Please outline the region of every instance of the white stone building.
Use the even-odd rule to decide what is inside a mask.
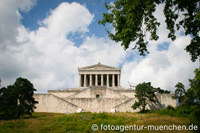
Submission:
[[[39,102],[36,106],[35,112],[48,112],[67,113],[71,113],[84,111],[91,112],[117,112],[115,111],[124,112],[134,112],[138,111],[131,108],[134,103],[137,99],[135,96],[135,90],[131,89],[125,89],[120,86],[120,76],[121,72],[120,68],[116,68],[99,63],[94,65],[80,68],[78,68],[79,74],[79,88],[60,90],[49,90],[47,94],[35,94],[35,99]],[[176,100],[172,99],[172,94],[157,94],[156,100],[158,104],[154,104],[150,103],[148,104],[148,108],[152,109],[156,109],[165,108],[169,105],[176,107]]]
[[[98,64],[81,68],[78,68],[80,80],[80,87],[85,87],[98,86],[115,87],[120,87],[120,76],[121,70],[118,68],[113,67],[101,64],[102,63],[98,63]]]

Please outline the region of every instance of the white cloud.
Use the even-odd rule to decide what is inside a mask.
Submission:
[[[163,51],[159,51],[155,48],[151,50],[149,55],[144,59],[137,63],[134,61],[128,63],[123,65],[122,72],[123,74],[122,81],[126,79],[131,82],[135,85],[142,82],[152,82],[152,84],[156,87],[160,86],[159,87],[170,90],[174,90],[174,87],[176,83],[180,82],[187,83],[186,85],[188,86],[188,78],[192,78],[193,77],[193,73],[194,69],[199,65],[197,63],[193,63],[190,61],[190,57],[186,51],[184,51],[184,47],[188,44],[191,38],[189,37],[178,37],[177,40],[170,45],[169,50]],[[123,82],[124,87],[129,85],[125,82]]]
[[[15,49],[12,48],[14,47],[18,47],[18,45],[20,44],[16,43],[16,37],[18,33],[17,29],[20,25],[20,22],[21,16],[19,13],[19,11],[27,12],[28,11],[34,6],[35,2],[35,0],[2,0],[0,6],[0,53],[1,53],[0,60],[0,76],[7,80],[4,80],[3,81],[4,84],[8,84],[13,81],[12,80],[8,80],[6,79],[12,79],[13,75],[19,75],[25,70],[24,66],[21,66],[21,64],[20,59],[15,57],[14,55]]]
[[[160,51],[156,47],[164,42],[172,42],[167,37],[167,32],[162,25],[158,32],[161,37],[158,42],[151,42],[150,49],[150,54],[144,58],[137,55],[135,51],[129,50],[125,52],[119,43],[115,43],[107,38],[99,38],[94,35],[83,37],[84,41],[80,46],[75,45],[71,38],[68,37],[69,34],[79,33],[81,37],[85,32],[89,32],[89,25],[93,22],[94,17],[85,6],[75,3],[70,4],[65,2],[61,3],[58,7],[51,11],[49,15],[45,19],[40,21],[41,24],[36,31],[30,31],[23,26],[20,22],[21,17],[18,11],[20,9],[24,11],[29,11],[35,2],[30,1],[20,0],[21,4],[18,4],[19,2],[4,3],[3,5],[8,7],[9,4],[13,5],[10,13],[7,8],[4,9],[0,8],[0,15],[4,14],[0,22],[0,27],[12,27],[0,30],[0,50],[1,54],[0,59],[1,64],[0,73],[4,85],[12,84],[17,77],[21,76],[29,79],[35,86],[38,90],[38,92],[44,92],[50,89],[55,89],[71,87],[78,87],[78,73],[77,68],[98,63],[99,61],[104,64],[115,66],[122,64],[122,76],[121,78],[122,86],[128,87],[127,81],[131,81],[136,85],[137,83],[151,81],[155,86],[159,86],[165,89],[171,89],[178,81],[185,82],[193,75],[193,71],[195,67],[196,63],[191,63],[189,55],[182,49],[189,43],[190,37],[183,37],[179,35],[176,41],[171,44],[168,49]],[[162,14],[158,14],[161,19]],[[129,59],[132,55],[134,58]],[[13,41],[11,43],[4,43]]]
[[[20,24],[20,21],[21,17],[19,13],[19,10],[25,12],[29,11],[34,4],[35,4],[35,0],[2,0],[0,6],[0,41],[1,45],[0,46],[2,48],[6,48],[6,45],[15,44],[15,38],[17,34],[17,28]]]
[[[16,60],[13,62],[18,63],[10,66],[11,67],[4,66],[0,71],[1,73],[5,71],[6,73],[3,74],[3,78],[4,83],[9,84],[7,81],[14,81],[17,77],[21,76],[26,77],[33,83],[38,90],[38,92],[44,92],[49,89],[56,89],[70,87],[78,87],[78,75],[77,68],[83,66],[100,62],[107,64],[113,65],[117,65],[122,62],[125,53],[120,45],[121,44],[116,44],[111,41],[107,39],[94,37],[96,35],[86,37],[82,45],[78,46],[74,45],[74,42],[70,41],[66,36],[71,33],[75,33],[76,32],[84,34],[84,33],[89,31],[88,27],[91,23],[93,21],[94,15],[89,12],[87,8],[77,3],[73,3],[69,4],[64,2],[59,5],[56,9],[52,10],[49,16],[42,21],[41,20],[42,25],[35,31],[28,31],[22,24],[17,27],[18,31],[18,35],[16,37],[17,43],[21,45],[17,46],[9,46],[9,50],[6,51],[9,56],[11,61]],[[10,77],[7,77],[7,72],[12,69],[18,73],[12,73]],[[8,58],[4,53],[4,58],[0,59],[2,61],[5,63]],[[15,67],[19,67],[20,71],[15,69]]]
[[[160,37],[158,41],[151,41],[149,47],[150,54],[148,55],[144,58],[139,60],[140,61],[136,60],[128,61],[130,62],[124,64],[122,68],[122,85],[128,87],[129,87],[128,83],[127,81],[131,82],[133,85],[137,85],[138,83],[147,82],[152,82],[153,86],[174,91],[174,87],[176,83],[181,82],[185,84],[187,88],[188,86],[188,79],[193,77],[193,72],[196,67],[198,67],[198,63],[196,61],[195,63],[191,62],[189,54],[183,49],[190,43],[191,38],[188,36],[186,37],[179,34],[181,31],[176,32],[177,38],[173,43],[170,39],[167,38],[168,32],[166,29],[166,25],[164,21],[164,16],[162,12],[163,8],[163,5],[159,5],[156,10],[155,14],[157,17],[159,22],[161,22],[161,25],[158,30],[158,34]],[[159,51],[158,46],[166,45],[163,43],[168,43],[170,44],[168,49],[160,50]]]
[[[91,22],[92,18],[93,20],[94,15],[91,15],[87,8],[79,4],[75,3],[71,3],[71,4],[64,2],[60,4],[56,9],[52,10],[50,16],[47,18],[42,22],[47,28],[50,33],[53,34],[53,37],[67,34],[71,32],[88,32],[88,26]]]

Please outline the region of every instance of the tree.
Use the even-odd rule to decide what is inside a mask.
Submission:
[[[185,100],[184,105],[190,106],[195,104],[195,98],[196,100],[194,90],[191,88],[189,88],[185,93]]]
[[[16,114],[15,116],[16,112],[17,108],[16,109],[17,105],[17,95],[16,95],[14,87],[11,85],[10,84],[7,88],[5,87],[1,88],[0,91],[0,108],[1,118],[9,119],[14,118],[15,118]]]
[[[20,118],[21,115],[28,114],[31,116],[31,115],[34,110],[36,102],[37,103],[38,103],[33,97],[34,91],[36,91],[31,82],[26,79],[19,77],[21,78],[18,78],[14,84],[15,85],[11,85],[6,88],[5,87],[0,89],[0,111],[7,119],[16,118]]]
[[[27,114],[31,115],[34,110],[33,109],[37,108],[34,105],[39,102],[34,100],[33,95],[36,90],[33,86],[31,82],[26,79],[19,77],[21,78],[18,78],[14,84],[14,88],[15,88],[17,92],[15,92],[19,95],[17,96],[18,98],[18,108],[17,117],[19,118],[21,114],[23,114],[21,115]]]
[[[181,106],[182,112],[183,113],[184,113],[183,106],[183,104],[184,106],[186,102],[185,98],[186,100],[186,94],[185,96],[186,93],[184,85],[182,83],[178,82],[175,86],[176,87],[175,94],[173,97],[174,99],[178,99],[179,106]]]
[[[178,99],[178,103],[181,105],[179,106],[183,106],[185,101],[184,98],[185,100],[185,93],[186,93],[184,85],[182,83],[178,82],[175,86],[176,87],[175,94],[173,97],[173,98]]]
[[[196,103],[200,105],[200,69],[197,69],[194,71],[195,75],[193,79],[189,79],[190,85],[190,89],[187,90],[192,90],[194,94],[193,93],[195,102]]]
[[[193,79],[189,79],[190,84],[190,88],[186,91],[184,85],[181,83],[180,82],[175,85],[176,88],[174,97],[173,98],[177,99],[180,105],[180,106],[189,105],[200,105],[200,70],[198,69],[197,69],[194,71],[195,75]]]
[[[166,93],[164,94],[169,94],[170,92],[171,91],[161,89],[160,87],[156,88],[153,89],[157,90],[155,91],[162,94]]]
[[[200,68],[198,69],[197,69],[194,71],[195,75],[193,79],[189,79],[190,84],[190,88],[187,91],[186,96],[187,100],[186,98],[186,104],[192,107],[194,107],[193,110],[192,115],[194,119],[196,119],[197,122],[198,120],[198,126],[200,126],[200,116],[199,118],[200,112]]]
[[[145,83],[138,84],[136,87],[136,95],[135,95],[138,100],[138,101],[135,102],[132,107],[134,109],[140,108],[141,110],[141,112],[145,112],[146,109],[145,108],[148,102],[155,102],[155,89],[152,87],[150,82],[147,83],[143,82]]]
[[[107,8],[108,13],[103,13],[103,19],[98,22],[104,25],[107,23],[112,25],[115,29],[115,33],[110,32],[107,28],[108,35],[111,39],[117,42],[121,42],[121,44],[125,49],[129,48],[130,43],[136,41],[136,43],[133,47],[133,49],[137,49],[141,55],[145,55],[149,53],[147,47],[149,39],[148,41],[145,34],[150,33],[150,40],[158,40],[159,36],[157,34],[157,29],[160,24],[157,20],[153,14],[155,12],[156,6],[162,3],[165,4],[164,10],[163,11],[165,16],[165,20],[167,27],[169,31],[168,37],[172,40],[176,40],[175,31],[180,29],[181,26],[185,31],[185,35],[191,35],[192,39],[189,45],[185,48],[187,52],[191,55],[191,60],[194,61],[200,56],[200,0],[142,0],[118,0],[111,4],[105,4],[106,10]]]
[[[198,125],[200,125],[200,116],[199,118],[200,112],[200,69],[197,69],[193,72],[195,72],[195,75],[193,79],[189,79],[190,84],[190,88],[186,91],[184,85],[181,83],[176,84],[176,88],[174,97],[172,98],[176,98],[178,100],[180,108],[181,108],[182,112],[182,113],[189,114],[190,114],[191,117],[198,122]]]

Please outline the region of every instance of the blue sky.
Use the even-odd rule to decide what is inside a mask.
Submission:
[[[0,76],[2,80],[2,86],[13,84],[17,77],[23,77],[29,79],[34,85],[38,93],[44,93],[51,89],[58,89],[75,88],[79,86],[78,71],[78,67],[96,64],[100,62],[104,64],[121,68],[121,86],[125,88],[129,88],[128,81],[135,85],[142,82],[152,82],[153,86],[173,91],[176,83],[182,82],[188,87],[188,79],[193,77],[193,71],[198,66],[198,62],[192,63],[189,55],[184,49],[191,39],[190,35],[185,37],[182,30],[176,32],[177,38],[174,42],[167,38],[168,30],[167,32],[163,12],[163,5],[159,5],[156,10],[155,15],[161,24],[158,30],[158,34],[160,37],[158,41],[150,41],[148,48],[151,53],[143,57],[139,56],[138,52],[130,49],[124,51],[123,47],[118,43],[114,42],[108,38],[103,26],[98,24],[98,20],[102,18],[102,14],[107,11],[104,6],[105,0],[81,0],[77,1],[71,0],[2,0],[0,7],[0,50],[1,54],[0,59]],[[134,46],[136,42],[132,42],[130,46]],[[115,30],[111,28],[112,32]]]
[[[70,2],[68,3],[76,2],[81,4],[88,8],[91,13],[94,14],[95,14],[95,16],[92,22],[89,26],[90,32],[86,33],[86,35],[90,35],[95,34],[95,36],[100,37],[104,37],[108,35],[104,29],[104,26],[98,24],[98,20],[102,19],[103,13],[106,12],[106,9],[104,5],[106,0],[37,0],[37,2],[33,8],[27,13],[21,12],[23,18],[21,21],[23,25],[27,28],[31,30],[36,30],[38,27],[39,26],[38,21],[42,20],[46,17],[47,17],[50,11],[51,10],[55,9],[60,3],[65,2]],[[73,35],[72,38],[75,39],[77,38],[78,35]],[[78,40],[75,40],[77,45],[81,39],[77,39]],[[109,0],[109,2],[114,2],[114,0]]]

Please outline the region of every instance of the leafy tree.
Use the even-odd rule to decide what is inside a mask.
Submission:
[[[155,91],[162,94],[166,93],[164,94],[169,94],[170,92],[171,91],[161,89],[160,87],[156,88],[153,89],[157,90]]]
[[[190,88],[186,91],[184,85],[181,83],[176,84],[176,88],[174,98],[178,99],[179,105],[180,106],[176,109],[178,113],[180,108],[182,110],[182,114],[189,114],[191,117],[193,119],[198,122],[197,123],[200,127],[200,116],[199,118],[200,112],[200,69],[196,69],[195,71],[195,75],[193,79],[189,79],[190,84]]]
[[[175,93],[176,94],[172,97],[179,100],[178,101],[181,107],[184,103],[185,96],[185,92],[186,93],[184,85],[182,83],[178,82],[175,86],[176,88]]]
[[[34,110],[36,102],[37,103],[38,103],[33,97],[34,91],[36,91],[31,82],[26,79],[19,77],[21,78],[18,78],[14,84],[15,85],[11,85],[6,88],[5,87],[0,89],[0,111],[3,116],[4,114],[4,118],[10,119],[13,118],[20,118],[21,115],[28,114],[31,116],[31,115]]]
[[[190,106],[195,104],[195,98],[196,100],[194,90],[190,88],[191,89],[188,89],[185,93],[185,100],[184,105],[189,105]]]
[[[14,88],[16,89],[18,96],[17,94],[18,100],[18,109],[17,116],[19,119],[20,115],[28,114],[31,115],[34,110],[33,109],[37,108],[34,105],[39,102],[34,100],[33,95],[36,90],[33,86],[31,82],[26,79],[19,77],[21,78],[18,78],[14,84]]]
[[[182,83],[178,82],[175,86],[176,87],[175,94],[173,97],[173,98],[178,99],[178,103],[179,103],[182,109],[182,113],[184,113],[183,108],[184,103],[185,105],[185,98],[186,96],[185,95],[186,93],[184,85]]]
[[[193,93],[194,97],[195,103],[200,104],[200,69],[197,69],[194,71],[195,75],[193,79],[189,79],[190,85],[190,89],[187,90],[192,90],[194,94]]]
[[[134,109],[140,108],[141,110],[141,112],[145,112],[145,108],[148,102],[155,102],[155,89],[152,87],[150,82],[147,83],[143,82],[145,83],[138,84],[136,87],[136,94],[135,96],[137,97],[138,101],[136,101],[132,107]]]
[[[194,109],[192,113],[193,114],[193,118],[197,120],[195,121],[198,121],[198,125],[200,128],[200,116],[199,118],[200,114],[200,68],[198,69],[197,69],[194,71],[195,75],[193,79],[189,79],[190,85],[190,87],[187,91],[187,104],[193,107],[194,107]]]
[[[192,105],[199,104],[200,106],[200,70],[198,69],[195,70],[195,75],[193,79],[189,79],[190,84],[190,88],[186,91],[184,86],[181,82],[177,83],[175,87],[176,87],[175,94],[173,98],[178,99],[178,101],[180,105],[180,106],[187,105]]]
[[[4,87],[0,89],[0,112],[3,118],[8,119],[15,118],[17,103],[17,98],[14,87],[11,85],[10,85],[6,88]]]
[[[200,54],[200,0],[142,0],[117,0],[112,5],[104,4],[109,13],[103,13],[103,19],[98,22],[104,25],[107,23],[112,25],[115,29],[115,33],[110,32],[107,28],[108,35],[111,39],[117,42],[121,42],[121,44],[125,49],[129,48],[130,42],[136,41],[136,43],[133,47],[133,49],[137,49],[139,51],[140,55],[144,55],[148,53],[147,45],[149,40],[146,39],[146,34],[150,32],[150,40],[158,40],[159,36],[157,34],[157,29],[160,24],[157,20],[153,14],[155,12],[156,6],[162,3],[165,4],[164,10],[163,11],[165,16],[165,20],[167,27],[169,31],[168,37],[172,40],[176,40],[175,30],[179,30],[181,26],[185,31],[185,35],[191,35],[192,39],[189,45],[185,48],[187,52],[189,52],[191,56],[191,60],[194,61],[197,59]]]

